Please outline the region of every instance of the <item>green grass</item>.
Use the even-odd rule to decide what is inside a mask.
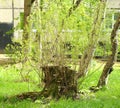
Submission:
[[[18,101],[14,99],[12,99],[5,101],[6,97],[15,96],[13,95],[19,94],[24,92],[35,91],[40,91],[41,89],[42,88],[37,86],[39,82],[37,78],[38,78],[36,72],[31,70],[29,78],[30,80],[31,81],[27,82],[22,81],[19,72],[20,71],[15,65],[1,66],[0,69],[0,108],[120,108],[120,76],[119,67],[120,65],[115,66],[115,68],[113,72],[111,73],[107,87],[104,88],[96,93],[90,93],[88,90],[89,87],[95,85],[96,85],[102,70],[102,68],[98,69],[100,70],[95,71],[99,64],[95,63],[94,68],[90,72],[88,76],[84,81],[79,87],[80,88],[84,91],[86,92],[86,96],[80,96],[82,97],[78,100],[73,101],[72,99],[64,100],[66,99],[61,99],[58,101],[53,100],[46,104],[42,104],[45,102],[42,100],[38,100],[34,102],[33,102],[29,99],[24,100],[22,101]],[[94,74],[93,72],[94,70]]]
[[[120,99],[112,99],[104,98],[100,98],[98,99],[88,99],[84,100],[86,99],[82,100],[75,101],[69,100],[61,100],[56,103],[54,101],[50,103],[51,108],[119,108],[120,106],[120,102],[119,104]]]

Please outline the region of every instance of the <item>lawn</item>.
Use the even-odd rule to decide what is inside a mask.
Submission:
[[[37,100],[34,102],[33,102],[29,99],[18,101],[13,98],[13,99],[6,100],[7,97],[10,97],[24,92],[35,91],[40,91],[42,87],[39,83],[38,77],[36,72],[31,70],[30,72],[29,79],[31,79],[27,82],[24,82],[21,78],[18,66],[16,65],[11,65],[1,66],[0,69],[0,108],[120,108],[120,74],[119,70],[120,64],[118,63],[115,65],[114,70],[111,74],[109,78],[108,86],[99,91],[95,93],[90,93],[90,91],[88,90],[90,86],[96,85],[98,80],[103,66],[102,63],[97,63],[95,60],[92,65],[94,68],[91,69],[89,73],[87,78],[84,80],[82,84],[79,81],[79,90],[84,92],[84,95],[82,95],[81,94],[80,99],[76,100],[68,99],[69,100],[63,99],[63,98],[58,101],[54,100],[49,101],[49,102],[45,99]]]

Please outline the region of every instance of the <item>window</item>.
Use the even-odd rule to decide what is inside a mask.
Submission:
[[[106,14],[105,23],[105,28],[108,29],[112,29],[116,20],[119,15],[119,14],[118,10],[117,12],[110,12]]]

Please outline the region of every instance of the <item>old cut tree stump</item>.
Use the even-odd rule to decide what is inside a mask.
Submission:
[[[55,98],[60,98],[61,96],[70,97],[75,97],[77,93],[77,82],[74,78],[74,77],[76,73],[76,71],[64,66],[45,66],[41,68],[43,69],[42,70],[44,73],[44,82],[45,84],[43,90],[42,89],[41,94],[45,97],[53,96],[51,97]]]
[[[58,99],[61,97],[65,97],[67,98],[71,97],[72,98],[76,98],[77,94],[77,79],[75,79],[75,77],[76,71],[69,68],[65,66],[45,66],[41,67],[44,74],[44,80],[43,78],[44,83],[44,87],[42,91],[38,92],[29,92],[23,93],[19,95],[14,96],[21,100],[24,99],[29,98],[33,100],[34,102],[37,98],[38,99],[42,97],[46,97],[44,98],[50,97]]]

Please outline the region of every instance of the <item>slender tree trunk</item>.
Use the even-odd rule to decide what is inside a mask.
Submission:
[[[24,24],[23,33],[23,37],[22,37],[24,49],[25,49],[23,53],[27,53],[28,51],[27,47],[26,49],[27,45],[26,46],[28,38],[29,37],[28,34],[28,29],[27,31],[28,25],[28,16],[30,15],[31,7],[31,0],[24,0]]]
[[[30,14],[32,5],[35,0],[24,0],[24,22],[23,35],[22,39],[23,43],[23,54],[25,55],[24,60],[25,62],[27,59],[27,55],[29,51],[29,41],[28,43],[29,35],[29,31],[28,30],[29,26],[28,22],[28,18]]]
[[[27,18],[30,14],[32,5],[33,4],[35,0],[24,0],[24,28],[28,23]]]
[[[88,46],[84,52],[84,53],[81,58],[79,68],[79,70],[76,76],[78,78],[83,77],[87,74],[89,65],[91,62],[92,58],[94,54],[94,52],[96,48],[97,42],[98,44],[99,37],[99,33],[101,28],[102,22],[104,18],[106,4],[106,0],[104,1],[100,1],[100,4],[99,2],[98,7],[96,11],[96,16],[94,20],[93,26],[90,36],[90,44],[89,42]]]
[[[98,82],[97,87],[101,87],[106,85],[107,84],[107,80],[109,75],[112,71],[112,69],[117,57],[118,42],[118,39],[117,32],[120,25],[120,14],[118,18],[118,20],[117,18],[115,25],[114,23],[114,27],[111,33],[111,41],[112,49],[111,47],[112,54],[110,55],[108,60],[105,66],[104,67],[103,71]]]

